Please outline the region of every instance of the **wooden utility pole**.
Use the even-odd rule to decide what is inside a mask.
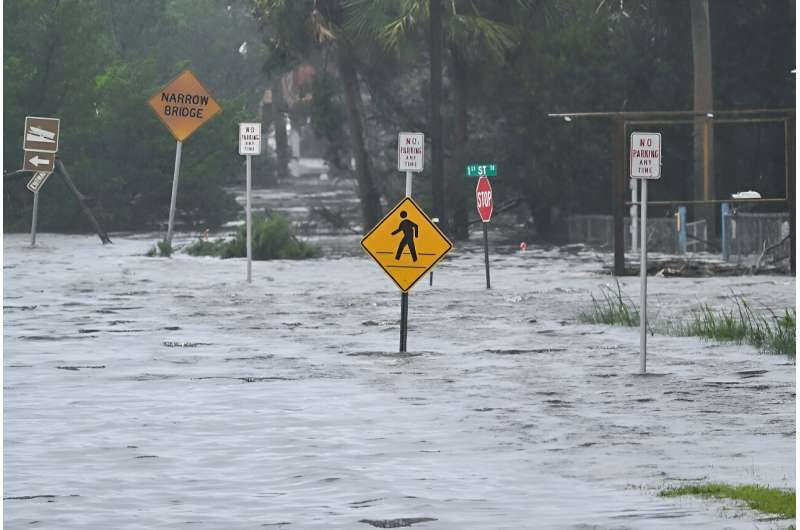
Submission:
[[[708,200],[715,199],[714,157],[712,68],[711,35],[708,0],[690,0],[693,61],[694,111],[704,115],[694,117],[694,200]],[[695,211],[695,218],[705,218],[707,222],[709,239],[713,238],[717,231],[717,220],[719,216],[713,205],[698,206]]]
[[[625,201],[625,193],[628,177],[626,170],[626,147],[625,120],[620,116],[616,116],[611,120],[612,134],[612,201],[613,227],[614,269],[614,276],[620,276],[624,275],[625,232],[624,227]]]
[[[430,0],[429,10],[430,14],[429,42],[430,56],[430,131],[431,153],[431,171],[433,216],[440,218],[440,224],[446,232],[450,229],[445,210],[444,163],[443,129],[441,111],[442,92],[443,12],[441,0]]]

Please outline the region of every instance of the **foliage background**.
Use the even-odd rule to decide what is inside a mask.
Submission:
[[[354,178],[351,147],[335,53],[336,41],[321,42],[316,7],[337,15],[358,77],[364,141],[369,154],[369,170],[385,209],[403,195],[403,176],[394,169],[396,131],[428,129],[429,53],[425,15],[429,0],[15,0],[4,3],[4,170],[15,170],[21,163],[21,130],[25,115],[57,116],[63,119],[61,157],[81,190],[98,198],[103,225],[112,230],[152,228],[167,219],[175,142],[146,104],[147,98],[188,65],[222,105],[223,111],[184,144],[178,217],[190,224],[213,227],[236,214],[236,206],[221,187],[240,180],[242,161],[235,149],[237,121],[256,118],[261,95],[275,78],[306,62],[324,73],[313,81],[311,101],[286,110],[298,123],[309,119],[315,133],[324,140],[333,176]],[[521,199],[542,237],[557,233],[558,217],[572,213],[610,213],[611,163],[608,122],[579,120],[568,123],[546,117],[550,111],[691,110],[693,89],[690,0],[508,0],[448,0],[446,5],[443,105],[447,217],[460,208],[473,213],[471,190],[463,175],[464,162],[494,161],[500,170],[494,185],[497,200]],[[795,0],[710,0],[714,102],[715,109],[795,107]],[[718,196],[753,188],[768,196],[783,196],[783,126],[715,127]],[[687,199],[692,191],[692,126],[663,127],[668,152],[662,180],[650,190],[652,199]],[[43,191],[40,221],[43,230],[85,230],[89,229],[60,180],[54,176]],[[4,229],[26,230],[32,199],[22,180],[4,183]],[[514,42],[499,52],[481,39],[468,13],[509,29]],[[467,148],[460,152],[454,138],[459,93],[466,98],[468,126]],[[410,9],[423,18],[393,35],[392,46],[380,38],[386,24]],[[424,206],[430,206],[431,174],[427,169],[415,179],[415,194]],[[467,76],[461,80],[454,71],[453,55],[460,51]],[[268,156],[256,166],[255,182],[271,168]],[[236,52],[243,41],[249,42],[246,57]],[[653,215],[671,214],[654,208]]]

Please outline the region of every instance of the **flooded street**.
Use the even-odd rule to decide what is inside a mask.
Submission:
[[[756,514],[694,499],[657,497],[660,488],[693,479],[790,487],[795,483],[795,367],[786,357],[761,355],[752,347],[657,335],[649,339],[648,376],[638,376],[638,329],[579,324],[576,317],[609,278],[594,254],[541,249],[493,255],[492,290],[485,290],[482,249],[474,243],[461,245],[436,269],[433,288],[423,279],[410,294],[409,354],[398,354],[400,295],[388,277],[358,249],[358,236],[339,236],[337,246],[352,251],[317,260],[253,262],[253,285],[245,283],[245,261],[175,256],[171,259],[142,257],[158,236],[112,237],[114,245],[102,247],[94,236],[40,235],[41,247],[30,249],[26,235],[7,235],[4,240],[5,528],[227,528],[351,529],[408,525],[434,529],[469,528],[785,528],[791,522],[759,521]],[[725,307],[732,291],[777,310],[794,305],[795,278],[780,276],[649,280],[650,313],[661,318],[682,314],[702,303]],[[623,278],[623,291],[638,298],[638,278]]]

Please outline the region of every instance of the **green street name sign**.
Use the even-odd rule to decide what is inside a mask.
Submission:
[[[470,164],[466,166],[466,177],[480,177],[484,176],[489,177],[496,177],[497,173],[496,164]]]

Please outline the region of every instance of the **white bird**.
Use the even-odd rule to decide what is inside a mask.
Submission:
[[[245,40],[238,49],[238,51],[241,55],[246,56],[247,52],[247,43]]]

